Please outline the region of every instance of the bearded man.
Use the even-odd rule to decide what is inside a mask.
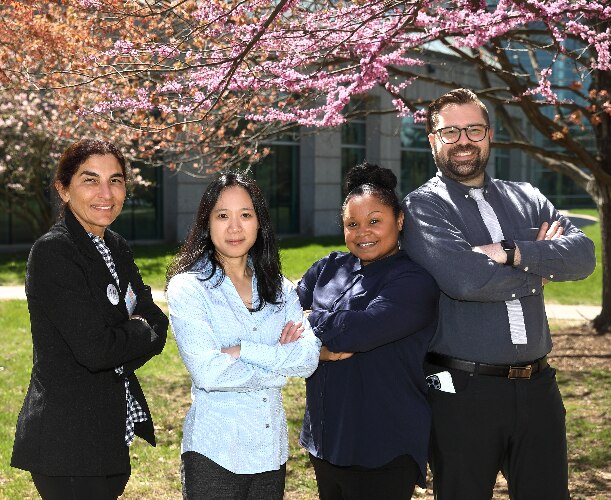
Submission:
[[[499,470],[505,475],[512,500],[569,499],[565,419],[565,410],[552,368],[546,359],[553,346],[545,311],[543,288],[548,281],[582,280],[595,268],[594,244],[532,185],[493,179],[486,172],[493,134],[487,109],[475,93],[467,89],[454,89],[430,103],[427,114],[427,134],[439,173],[403,200],[405,218],[402,245],[412,259],[428,270],[436,279],[441,290],[438,325],[425,362],[433,419],[430,458],[436,500],[490,500]]]

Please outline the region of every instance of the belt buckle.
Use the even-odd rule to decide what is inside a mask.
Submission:
[[[530,379],[532,371],[532,365],[528,365],[520,367],[514,367],[510,366],[509,368],[508,379]]]

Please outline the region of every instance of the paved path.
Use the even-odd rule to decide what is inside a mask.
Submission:
[[[600,310],[600,306],[574,305],[547,304],[546,309],[549,320],[591,320],[599,314]],[[0,300],[17,299],[25,299],[25,292],[23,286],[0,286]],[[166,301],[163,290],[153,290],[153,297],[155,301],[162,303]]]

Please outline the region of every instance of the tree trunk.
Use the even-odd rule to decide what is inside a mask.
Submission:
[[[592,325],[597,332],[601,334],[607,333],[611,331],[611,186],[603,186],[601,190],[603,192],[597,203],[599,214],[601,233],[601,248],[602,280],[602,309],[600,314],[593,320]]]
[[[592,324],[597,333],[603,334],[611,331],[611,180],[611,122],[611,114],[605,112],[601,114],[602,121],[594,129],[597,141],[597,159],[600,163],[602,174],[596,181],[595,194],[593,198],[596,203],[599,213],[601,237],[602,293],[602,309],[600,315],[593,320]],[[599,96],[603,95],[601,91],[606,92],[604,99],[608,101],[608,96],[611,89],[611,71],[598,71],[593,74],[592,88],[599,91]],[[608,28],[609,23],[605,23]]]

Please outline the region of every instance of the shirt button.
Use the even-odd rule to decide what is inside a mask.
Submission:
[[[267,402],[267,398],[263,398],[263,402]]]
[[[253,331],[257,331],[257,328],[255,327],[254,326]]]
[[[512,298],[515,298],[516,295],[514,294],[512,294]]]
[[[268,428],[271,426],[268,424],[267,423],[265,427]]]
[[[524,268],[524,271],[527,272],[529,268],[528,267],[528,266]]]
[[[536,289],[533,289],[531,290],[533,294],[536,293]]]
[[[550,278],[551,280],[554,276],[552,273],[550,276]]]

